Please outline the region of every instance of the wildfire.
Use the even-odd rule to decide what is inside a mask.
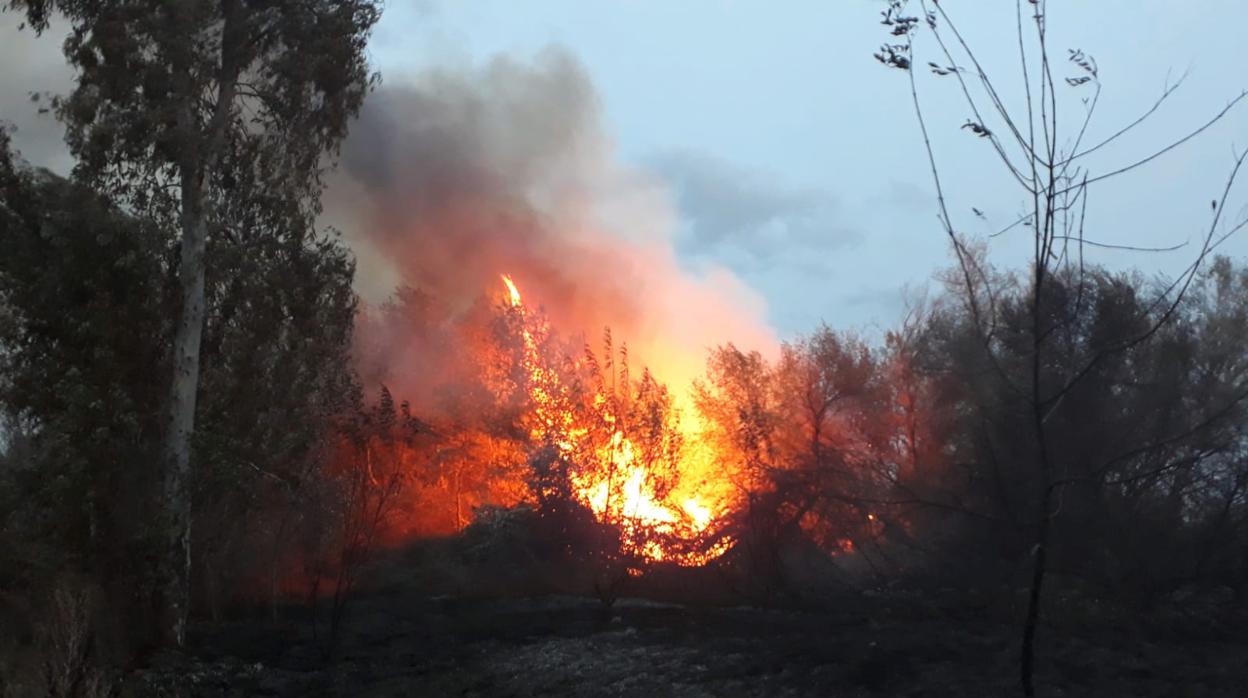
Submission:
[[[509,298],[510,304],[513,307],[520,307],[522,302],[520,293],[517,287],[509,275],[503,274],[501,278],[507,290]]]
[[[684,497],[678,504],[669,500],[673,498],[670,491],[660,497],[656,473],[650,472],[639,457],[637,445],[620,429],[616,428],[605,445],[588,448],[592,453],[589,466],[578,470],[571,478],[575,497],[591,510],[599,521],[620,527],[625,541],[636,552],[653,561],[670,561],[687,566],[704,564],[722,554],[731,544],[722,540],[708,549],[693,551],[694,543],[709,531],[716,518],[712,506],[697,495]],[[562,399],[567,392],[556,373],[545,366],[533,331],[529,325],[519,290],[511,277],[504,274],[500,276],[506,289],[508,305],[521,315],[521,338],[524,350],[524,367],[529,379],[529,395],[534,405],[535,417],[532,438],[551,443],[566,457],[585,451],[590,429],[577,423],[576,415]],[[606,396],[599,393],[593,401],[599,423],[613,427],[621,422]]]

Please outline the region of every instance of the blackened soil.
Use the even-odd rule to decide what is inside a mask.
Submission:
[[[340,650],[327,662],[306,618],[290,609],[284,622],[232,622],[198,628],[191,653],[162,657],[127,682],[130,695],[248,696],[706,696],[1019,696],[1017,673],[1018,631],[992,610],[958,595],[956,604],[936,594],[850,594],[825,602],[820,609],[702,608],[625,599],[605,613],[596,600],[566,596],[514,599],[456,599],[393,591],[356,600]],[[1041,633],[1038,691],[1043,696],[1248,696],[1248,642],[1242,633],[1176,620],[1091,617],[1046,624]]]

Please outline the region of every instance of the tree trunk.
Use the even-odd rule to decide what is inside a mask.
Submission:
[[[173,373],[168,409],[168,426],[162,454],[165,540],[161,596],[161,631],[166,641],[176,646],[183,646],[190,594],[190,541],[191,525],[190,458],[200,369],[199,360],[205,313],[205,283],[207,222],[207,182],[223,151],[243,57],[237,54],[239,45],[240,7],[236,0],[226,0],[222,5],[223,19],[220,67],[216,82],[216,100],[206,132],[197,130],[195,115],[197,96],[192,76],[186,75],[185,101],[178,119],[185,152],[179,164],[181,204],[180,220],[181,240],[179,275],[181,307],[173,348]]]
[[[1031,698],[1035,695],[1034,678],[1035,640],[1046,572],[1047,556],[1051,526],[1052,466],[1048,449],[1042,385],[1043,369],[1042,351],[1046,333],[1042,325],[1042,307],[1048,245],[1046,241],[1052,233],[1053,199],[1048,197],[1045,202],[1043,232],[1036,232],[1035,277],[1031,303],[1032,337],[1031,378],[1031,406],[1040,475],[1039,524],[1034,552],[1034,565],[1027,611],[1023,628],[1020,655],[1020,684],[1025,697]],[[1049,192],[1056,186],[1050,174]],[[1037,205],[1036,219],[1040,220],[1040,209]]]
[[[199,376],[199,357],[205,310],[205,269],[206,227],[202,207],[202,186],[193,172],[185,172],[182,177],[183,210],[181,217],[182,234],[179,277],[182,304],[173,347],[173,375],[169,400],[168,426],[163,453],[163,501],[165,509],[165,552],[162,597],[162,633],[167,642],[180,646],[184,643],[186,621],[189,602],[191,506],[189,489],[191,436],[193,432]]]
[[[1034,549],[1034,566],[1026,616],[1023,629],[1020,663],[1020,678],[1024,695],[1030,698],[1035,695],[1034,678],[1035,639],[1042,596],[1042,591],[1047,569],[1047,553],[1050,519],[1047,512],[1050,504],[1050,499],[1047,495],[1043,500],[1042,518],[1040,519],[1036,545]]]

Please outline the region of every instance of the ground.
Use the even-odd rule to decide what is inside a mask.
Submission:
[[[325,663],[304,619],[291,609],[285,621],[236,621],[198,626],[188,653],[161,657],[128,680],[127,692],[134,695],[247,696],[668,696],[1017,696],[1017,625],[999,621],[997,607],[960,592],[849,591],[814,608],[703,607],[625,598],[605,612],[596,599],[563,595],[522,598],[454,598],[395,588],[367,593],[352,606],[348,632],[335,658]],[[1045,696],[1242,696],[1248,682],[1248,641],[1242,624],[1194,622],[1190,615],[1159,613],[1143,619],[1090,613],[1042,628],[1038,689]]]

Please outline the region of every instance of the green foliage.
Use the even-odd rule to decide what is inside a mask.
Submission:
[[[116,535],[125,522],[119,519],[131,510],[109,499],[128,480],[133,497],[154,474],[150,469],[152,437],[160,430],[156,419],[164,389],[150,378],[166,366],[166,349],[161,339],[168,334],[167,242],[154,227],[130,217],[84,187],[63,181],[46,173],[18,168],[9,152],[0,152],[0,237],[5,251],[0,256],[0,294],[6,310],[0,333],[0,406],[25,437],[23,461],[11,467],[34,520],[27,522],[76,553],[77,563],[95,565],[110,550],[100,542]]]
[[[0,461],[0,589],[33,591],[60,572],[78,569],[120,596],[109,601],[117,613],[135,623],[150,592],[158,475],[156,464],[168,370],[173,296],[169,270],[175,253],[173,240],[157,226],[126,213],[84,187],[22,166],[5,150],[0,158],[0,317],[0,414],[5,414],[8,434]],[[258,235],[247,242],[218,238],[208,248],[215,262],[209,282],[200,421],[192,456],[199,466],[194,488],[199,602],[210,611],[241,592],[264,593],[255,583],[290,561],[290,542],[322,515],[326,500],[316,498],[334,422],[349,405],[354,385],[349,359],[356,299],[351,288],[354,263],[337,237],[308,235],[285,238]]]
[[[25,12],[35,30],[47,30],[51,14],[65,18],[71,28],[63,52],[77,72],[76,88],[67,95],[53,97],[51,108],[66,125],[68,144],[77,161],[76,174],[116,200],[172,228],[185,212],[177,185],[202,181],[208,188],[207,211],[217,223],[237,235],[247,230],[263,230],[268,234],[300,234],[317,212],[325,154],[334,152],[376,77],[369,72],[364,46],[381,10],[377,0],[287,0],[278,2],[129,0],[102,3],[86,0],[8,0],[8,7]]]
[[[320,205],[322,176],[375,78],[369,74],[364,46],[381,10],[376,0],[290,0],[275,2],[126,0],[102,3],[86,0],[8,0],[7,7],[23,11],[36,30],[44,31],[53,13],[67,22],[70,31],[63,45],[65,57],[77,73],[75,87],[68,95],[52,97],[51,109],[65,125],[67,145],[76,159],[75,177],[138,216],[180,236],[178,303],[171,310],[176,317],[161,463],[163,523],[158,527],[165,543],[159,575],[162,634],[174,645],[183,643],[190,593],[193,450],[206,301],[207,240],[221,238],[243,245],[267,237],[260,253],[276,251],[267,241],[297,250],[306,243]]]

